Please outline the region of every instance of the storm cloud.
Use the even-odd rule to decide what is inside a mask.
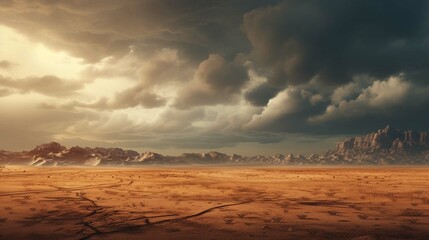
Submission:
[[[248,1],[146,0],[89,0],[79,1],[9,0],[0,2],[0,40],[6,44],[0,51],[0,90],[0,104],[13,101],[26,105],[37,106],[30,112],[36,116],[60,114],[71,117],[72,121],[57,117],[48,122],[65,129],[55,128],[51,131],[36,130],[42,139],[57,139],[76,144],[80,142],[99,144],[116,142],[136,148],[212,148],[231,147],[249,142],[260,144],[281,142],[288,136],[332,139],[339,136],[365,133],[389,124],[401,127],[427,130],[429,95],[429,2],[422,0],[409,1],[391,0],[320,0]],[[11,122],[20,116],[9,109]]]
[[[190,58],[200,60],[205,58],[212,53],[217,53],[232,58],[239,52],[247,51],[250,45],[240,30],[243,14],[262,4],[258,1],[242,1],[236,2],[208,0],[209,1],[185,0],[181,1],[167,0],[160,1],[156,0],[137,1],[133,0],[118,1],[114,0],[76,1],[48,1],[38,0],[34,1],[20,0],[14,0],[0,6],[0,21],[4,24],[14,27],[38,40],[49,43],[53,47],[70,50],[73,54],[91,61],[95,61],[106,56],[123,54],[130,45],[136,45],[145,55],[156,49],[168,47],[177,49],[183,54]]]
[[[244,15],[244,25],[245,31],[253,47],[252,53],[256,64],[261,67],[261,71],[267,71],[268,81],[274,85],[293,85],[306,83],[313,79],[329,84],[340,84],[350,82],[355,75],[368,74],[377,78],[384,78],[401,73],[426,74],[424,70],[429,62],[428,39],[428,1],[415,1],[407,3],[403,1],[372,1],[368,0],[330,1],[290,0],[274,6],[259,8]]]
[[[203,105],[211,105],[221,103],[230,103],[235,94],[240,93],[241,89],[249,79],[246,68],[240,62],[239,58],[235,59],[233,62],[229,63],[222,57],[216,54],[212,54],[198,66],[193,79],[184,89],[180,90],[175,104],[180,108]]]

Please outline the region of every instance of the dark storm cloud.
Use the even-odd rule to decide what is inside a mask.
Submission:
[[[233,97],[240,92],[242,88],[249,79],[247,71],[238,57],[232,62],[227,62],[222,56],[213,53],[210,57],[201,63],[195,73],[194,78],[185,88],[180,91],[176,100],[175,105],[180,108],[186,108],[194,106],[209,105],[215,105],[220,103],[231,102]]]
[[[89,108],[108,114],[114,110],[134,107],[151,108],[172,108],[172,112],[157,124],[150,126],[151,132],[166,128],[166,136],[154,145],[179,143],[191,147],[199,144],[203,147],[232,145],[237,142],[261,142],[280,141],[281,137],[272,137],[271,132],[290,133],[330,134],[366,132],[390,123],[404,128],[423,127],[429,120],[426,108],[429,104],[429,19],[428,1],[370,0],[289,0],[282,1],[152,0],[88,0],[84,1],[0,0],[0,22],[27,36],[32,40],[44,43],[50,48],[64,50],[74,56],[83,58],[88,64],[87,78],[106,77],[122,77],[135,82],[127,88],[93,102],[87,103],[67,98],[65,108]],[[6,96],[15,92],[36,92],[55,96],[71,95],[83,87],[83,83],[74,83],[51,77],[49,79],[0,79],[0,95]],[[224,135],[231,141],[215,137],[206,129],[207,139],[203,143],[193,123],[215,124],[218,129],[235,129]],[[254,132],[267,133],[268,137],[256,134],[247,140],[242,136]],[[95,62],[108,63],[105,68],[90,67]],[[242,117],[235,116],[229,108],[236,106]],[[121,132],[118,130],[115,134],[120,142]],[[254,80],[247,72],[257,75]],[[81,133],[90,132],[92,126]],[[130,125],[131,120],[120,124]],[[43,105],[48,110],[52,105]],[[219,116],[210,118],[210,114]]]
[[[249,101],[252,105],[259,106],[263,106],[267,105],[268,101],[274,97],[280,90],[281,89],[275,88],[266,83],[261,84],[255,87],[247,91],[246,91],[244,96],[248,102]]]
[[[244,27],[247,35],[253,46],[253,58],[263,72],[267,72],[270,84],[281,86],[306,83],[315,78],[325,83],[338,84],[349,82],[354,75],[361,74],[369,74],[374,77],[383,78],[403,72],[417,75],[427,68],[429,61],[428,36],[428,1],[407,1],[338,0],[322,0],[318,1],[300,0],[289,0],[277,5],[257,9],[244,15]]]
[[[313,1],[291,0],[275,5],[258,8],[244,15],[244,29],[253,47],[251,57],[257,71],[268,78],[267,83],[246,93],[247,100],[256,106],[266,103],[272,88],[284,88],[287,94],[280,94],[270,100],[277,104],[268,104],[261,114],[255,116],[246,126],[271,131],[325,133],[331,134],[365,132],[390,123],[406,128],[421,127],[423,122],[429,122],[429,115],[423,110],[429,103],[428,87],[429,70],[429,1],[373,1],[365,0],[337,1],[327,0]],[[293,85],[300,89],[311,89],[311,98],[289,92]],[[366,78],[365,82],[356,78]]]
[[[173,47],[179,49],[181,53],[188,58],[202,60],[212,53],[218,53],[230,59],[234,58],[237,53],[249,50],[250,45],[245,36],[240,30],[243,14],[260,5],[261,1],[220,1],[210,0],[206,1],[190,0],[179,1],[169,0],[150,0],[142,1],[128,0],[120,1],[112,0],[68,1],[16,0],[11,4],[0,6],[0,19],[3,24],[10,26],[32,37],[48,43],[61,49],[67,49],[77,56],[82,57],[90,61],[95,61],[101,58],[112,55],[120,55],[126,53],[130,45],[135,45],[147,53],[155,48]]]

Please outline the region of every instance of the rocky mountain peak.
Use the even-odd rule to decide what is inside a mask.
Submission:
[[[429,150],[429,141],[427,132],[419,132],[415,130],[411,130],[403,131],[397,128],[392,127],[388,125],[384,128],[363,136],[347,138],[337,143],[336,153],[359,152],[365,152],[370,153],[376,151],[410,151]]]
[[[421,132],[414,130],[403,131],[389,125],[384,128],[362,136],[350,137],[337,142],[336,150],[330,150],[321,154],[313,154],[308,157],[290,154],[269,156],[258,155],[254,156],[228,155],[220,152],[212,151],[205,153],[186,153],[176,156],[163,155],[153,152],[138,153],[132,150],[124,150],[120,148],[108,148],[98,147],[94,148],[74,146],[68,149],[55,142],[48,143],[40,145],[30,151],[16,152],[0,151],[0,164],[12,164],[57,166],[80,165],[90,166],[149,165],[180,165],[189,164],[202,165],[206,164],[239,165],[336,165],[348,164],[357,165],[381,165],[390,164],[397,165],[420,164],[429,164],[429,132]]]
[[[42,144],[37,146],[32,150],[30,152],[31,154],[44,156],[50,153],[59,153],[65,150],[66,150],[66,148],[60,144],[56,142],[49,142],[51,143]]]

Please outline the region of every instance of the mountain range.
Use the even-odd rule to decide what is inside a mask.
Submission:
[[[248,157],[235,154],[231,155],[213,151],[206,153],[184,153],[178,156],[165,156],[158,153],[150,152],[139,153],[132,150],[124,150],[120,148],[94,148],[74,146],[68,149],[57,142],[42,144],[29,151],[15,152],[0,150],[0,164],[5,165],[59,166],[79,165],[84,166],[119,166],[170,165],[396,165],[429,164],[429,132],[420,132],[413,130],[404,131],[388,126],[367,135],[347,138],[338,142],[335,150],[330,150],[322,154],[313,154],[308,157],[293,154],[285,155],[279,154],[272,156],[264,156],[260,155]]]

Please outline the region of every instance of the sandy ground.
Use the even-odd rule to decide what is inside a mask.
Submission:
[[[0,239],[213,239],[429,239],[429,168],[286,168],[226,167],[160,168],[75,168],[43,167],[37,168],[7,167],[0,169]]]

